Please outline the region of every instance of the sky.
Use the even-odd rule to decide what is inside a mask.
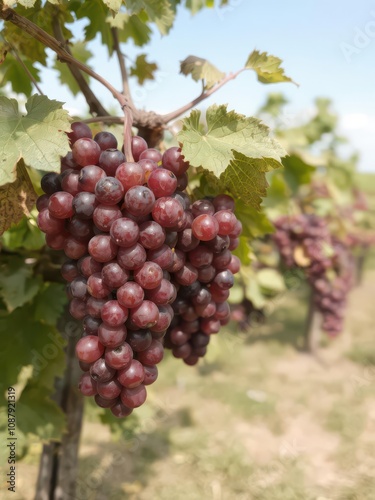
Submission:
[[[134,60],[139,53],[148,53],[148,61],[156,61],[159,67],[155,81],[149,81],[142,89],[131,79],[134,102],[138,107],[162,113],[174,110],[197,96],[201,90],[201,84],[179,74],[179,62],[190,55],[206,58],[224,72],[235,71],[243,66],[253,48],[281,57],[286,74],[298,83],[299,87],[289,83],[266,85],[259,83],[254,72],[244,72],[200,105],[202,109],[212,104],[228,104],[228,108],[247,115],[253,115],[264,102],[269,92],[282,92],[290,102],[285,109],[285,120],[292,125],[311,115],[315,98],[319,96],[332,98],[334,111],[339,115],[339,132],[348,138],[353,148],[360,156],[359,167],[361,171],[375,171],[374,145],[375,141],[375,0],[273,0],[230,0],[225,8],[206,9],[193,16],[183,8],[179,9],[174,26],[168,36],[163,37],[155,30],[150,45],[138,49],[130,44],[124,46],[124,50],[129,58]],[[43,76],[45,83],[43,88],[49,97],[65,101],[68,109],[77,112],[86,109],[82,98],[74,98],[57,80],[52,71],[47,70]],[[111,76],[111,82],[120,88],[120,78],[116,59],[108,60],[106,49],[94,42],[91,48],[96,53],[90,64],[105,77]],[[95,82],[92,87],[106,106],[116,110],[116,104],[107,90]]]

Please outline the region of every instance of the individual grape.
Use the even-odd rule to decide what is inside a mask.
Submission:
[[[130,318],[132,322],[136,327],[141,328],[149,328],[155,325],[159,318],[159,311],[157,306],[152,302],[148,300],[144,300],[139,306],[133,307],[130,311]]]
[[[141,153],[147,149],[148,147],[147,143],[142,137],[138,136],[133,136],[131,140],[131,144],[132,154],[135,161],[138,162]]]
[[[165,244],[171,248],[173,249],[176,245],[178,240],[178,235],[177,231],[168,230],[166,233]]]
[[[70,145],[72,146],[79,139],[83,138],[87,138],[91,139],[92,138],[92,134],[91,130],[88,125],[82,122],[72,122],[71,127],[72,131],[67,134],[69,139]]]
[[[241,265],[240,260],[237,256],[233,255],[232,254],[230,263],[228,265],[228,269],[233,273],[231,274],[235,274],[239,272],[240,268]]]
[[[122,217],[122,213],[117,205],[98,205],[95,209],[93,215],[93,221],[97,228],[102,231],[109,232],[114,222]]]
[[[230,307],[228,303],[226,302],[221,302],[223,303],[216,304],[216,311],[214,317],[214,319],[223,320],[229,317],[230,315]]]
[[[149,347],[142,351],[137,353],[137,359],[144,365],[155,365],[161,362],[163,358],[164,354],[164,349],[162,343],[157,340],[153,339]]]
[[[157,163],[154,161],[150,159],[141,159],[143,160],[139,160],[138,163],[141,167],[143,170],[145,178],[145,180],[146,182],[149,176],[155,169],[159,168]]]
[[[69,236],[65,239],[64,246],[64,252],[69,259],[77,260],[79,259],[87,253],[87,244],[84,242],[80,241],[75,238],[71,236]]]
[[[158,305],[164,305],[172,303],[175,299],[177,294],[175,286],[169,281],[163,278],[160,283],[160,285],[151,290],[147,290],[146,294],[146,298],[151,301]]]
[[[220,271],[227,269],[231,261],[232,255],[229,249],[227,249],[222,252],[213,256],[212,264],[215,268],[216,269]]]
[[[98,332],[98,337],[102,345],[106,347],[117,347],[121,345],[125,341],[127,334],[127,328],[123,325],[113,326],[107,325],[109,324],[103,322],[100,326]],[[109,313],[106,310],[106,316],[108,317]],[[102,319],[103,317],[103,309],[102,311]]]
[[[38,214],[37,221],[38,226],[41,230],[47,234],[58,234],[64,232],[65,228],[65,224],[62,219],[58,219],[52,216],[47,208],[45,208]]]
[[[184,252],[189,252],[198,246],[200,242],[199,239],[194,236],[191,228],[187,228],[178,234],[178,237],[177,248]]]
[[[96,261],[91,256],[87,255],[83,257],[77,262],[77,266],[79,271],[84,277],[89,278],[92,274],[96,273],[100,273],[102,269],[102,264]]]
[[[242,223],[238,220],[237,219],[235,226],[233,230],[229,235],[231,239],[239,237],[242,231]]]
[[[157,199],[152,210],[152,215],[155,221],[159,223],[162,227],[166,228],[170,228],[176,225],[183,216],[184,214],[184,210],[180,202],[176,199],[169,197],[162,197]]]
[[[80,276],[79,276],[74,279],[74,280],[70,282],[69,287],[70,295],[73,297],[83,299],[86,297],[87,291],[87,281],[84,277]]]
[[[156,198],[158,198],[172,195],[176,189],[177,185],[177,179],[175,175],[171,171],[161,168],[156,168],[149,176],[147,182],[148,187],[152,190]]]
[[[137,360],[133,359],[128,367],[125,368],[118,371],[117,378],[121,385],[128,388],[134,388],[140,385],[143,381],[145,375],[143,365]]]
[[[98,394],[96,394],[94,398],[96,404],[101,408],[108,408],[112,410],[115,406],[119,404],[119,399],[118,397],[114,399],[106,399],[101,396]]]
[[[74,298],[70,301],[69,308],[69,312],[74,319],[81,320],[85,317],[87,313],[86,304],[84,300],[76,298]]]
[[[102,381],[97,382],[97,389],[98,393],[101,397],[105,399],[112,400],[116,399],[120,395],[122,388],[121,384],[115,379],[106,382],[102,382]]]
[[[108,149],[116,149],[118,144],[117,141],[116,137],[111,133],[107,131],[102,131],[98,133],[97,133],[94,138],[95,142],[97,142],[102,151],[104,151]]]
[[[110,231],[110,235],[114,243],[119,246],[125,248],[132,247],[137,241],[139,237],[139,227],[137,223],[130,219],[124,218],[118,218],[112,225]]]
[[[95,298],[100,299],[104,299],[108,297],[111,291],[110,288],[105,285],[102,279],[101,273],[100,272],[92,274],[88,279],[87,282],[87,290],[90,295]]]
[[[106,347],[105,352],[105,360],[106,364],[115,369],[118,370],[122,369],[128,366],[133,358],[133,352],[130,346],[125,342],[118,347],[110,348]]]
[[[57,173],[51,172],[49,172],[42,177],[41,182],[41,187],[42,189],[47,195],[51,195],[61,190],[61,182],[60,177]]]
[[[89,297],[87,300],[86,307],[87,312],[84,314],[88,314],[95,318],[101,318],[101,312],[102,308],[107,301],[107,299],[98,299],[93,297]]]
[[[157,322],[154,326],[150,327],[150,331],[152,332],[152,337],[156,338],[154,334],[157,333],[163,333],[162,337],[170,325],[174,314],[170,312],[168,308],[164,306],[158,306],[159,313],[159,317]]]
[[[74,170],[69,171],[67,170],[64,174],[67,172],[67,174],[63,176],[61,182],[61,186],[62,190],[69,193],[74,196],[80,192],[79,179],[79,172],[77,171],[72,171]]]
[[[172,348],[172,353],[174,357],[182,359],[188,358],[192,353],[192,348],[190,344],[187,343],[180,346],[176,346]]]
[[[116,261],[112,261],[114,262],[109,262],[104,265],[101,271],[102,278],[104,283],[111,289],[116,289],[122,286],[128,281],[129,277],[129,272],[121,267]]]
[[[73,156],[71,151],[69,151],[65,156],[61,157],[60,161],[61,169],[61,173],[65,172],[67,170],[79,170],[80,166],[74,161]]]
[[[66,225],[66,229],[70,234],[72,236],[76,239],[86,243],[89,241],[94,234],[91,220],[81,219],[75,216],[73,216]]]
[[[178,147],[171,147],[165,151],[162,157],[162,163],[163,167],[173,172],[177,177],[183,174],[187,171],[189,167],[189,163],[185,161],[181,153],[181,149]]]
[[[148,188],[144,186],[134,186],[127,191],[125,195],[124,204],[126,209],[132,214],[136,216],[141,216],[148,215],[152,211],[155,201],[155,197],[152,191]]]
[[[86,372],[81,375],[78,387],[81,393],[85,396],[93,396],[97,394],[97,383],[91,378],[89,373]]]
[[[91,256],[97,261],[103,263],[108,262],[112,260],[116,257],[118,249],[117,244],[116,246],[109,235],[95,235],[90,241],[88,245],[88,250]]]
[[[157,149],[153,148],[149,148],[145,150],[139,155],[139,160],[145,159],[149,159],[155,162],[155,163],[159,163],[162,159],[162,154]]]
[[[143,385],[148,386],[146,385],[150,385],[154,383],[158,377],[158,371],[157,366],[153,365],[143,365],[144,371],[144,376]]]
[[[105,358],[101,357],[91,365],[89,371],[92,379],[97,382],[108,382],[116,375],[116,370],[110,367],[105,363]]]
[[[145,401],[147,397],[147,392],[145,387],[141,384],[136,387],[132,388],[123,387],[121,394],[121,401],[124,406],[131,408],[136,408],[142,405]]]
[[[67,260],[62,264],[61,271],[62,276],[66,281],[71,282],[79,275],[76,262],[73,260]]]
[[[63,250],[64,248],[65,240],[68,234],[64,233],[60,233],[62,234],[46,234],[46,238],[45,239],[47,246],[54,250]]]
[[[198,239],[202,241],[207,241],[211,240],[217,236],[219,228],[219,225],[216,219],[211,215],[205,214],[197,216],[194,220],[192,224],[192,231],[194,236]]]
[[[207,335],[218,333],[221,327],[221,324],[219,320],[211,318],[207,318],[202,320],[201,319],[200,326],[201,331]]]
[[[95,165],[98,163],[101,152],[99,145],[93,140],[89,138],[84,137],[76,140],[72,148],[73,159],[74,159],[76,163],[82,167],[89,165]]]
[[[148,221],[143,223],[139,227],[139,241],[145,249],[155,249],[160,247],[164,243],[166,236],[166,232],[157,222],[153,221]]]
[[[231,251],[235,250],[239,245],[239,238],[230,238],[230,241],[228,249]]]
[[[203,245],[199,245],[188,253],[188,257],[190,262],[194,267],[198,268],[203,268],[209,266],[212,262],[214,257],[213,253],[210,249]]]
[[[159,286],[163,278],[163,273],[162,269],[156,262],[152,262],[146,261],[143,265],[134,271],[134,278],[135,282],[139,284],[144,290],[148,290],[153,289]]]
[[[132,413],[133,409],[127,407],[120,402],[118,402],[111,407],[111,411],[114,416],[118,418],[123,418],[128,416]]]
[[[204,268],[198,269],[198,280],[202,283],[206,284],[211,282],[214,278],[216,275],[216,269],[211,265]]]
[[[55,193],[50,196],[48,204],[48,209],[51,216],[60,219],[65,219],[69,218],[73,216],[73,206],[72,208],[73,196],[69,193],[61,191]]]
[[[225,210],[229,210],[233,212],[235,207],[235,203],[232,197],[228,195],[222,194],[221,195],[217,195],[212,201],[216,211]]]
[[[103,307],[101,313],[101,317],[104,323],[115,328],[124,324],[128,317],[128,309],[124,307],[116,300],[109,300]]]
[[[198,363],[199,359],[199,357],[193,354],[191,354],[191,355],[183,359],[184,363],[190,366],[193,366]]]
[[[220,253],[229,248],[230,240],[228,236],[224,236],[218,235],[216,237],[209,241],[205,242],[206,246],[209,248],[216,254]]]
[[[128,248],[124,248],[120,247],[117,254],[117,260],[121,267],[127,270],[133,270],[138,268],[142,266],[146,260],[146,252],[142,245],[138,243]]]
[[[186,263],[180,270],[175,273],[175,278],[177,282],[178,283],[185,286],[191,284],[198,279],[198,272],[196,268],[191,264],[190,263]]]
[[[171,330],[170,334],[170,338],[173,344],[177,346],[179,346],[183,345],[189,341],[192,335],[184,331],[179,327],[176,327]]]
[[[192,302],[195,306],[199,305],[203,305],[207,304],[211,301],[212,297],[210,291],[206,288],[202,287],[198,292],[197,294],[192,297]]]
[[[215,314],[216,312],[216,302],[213,301],[215,300],[211,300],[208,304],[197,305],[195,306],[195,310],[199,317],[204,318],[209,318]]]
[[[95,187],[98,181],[106,177],[106,174],[103,169],[95,165],[90,165],[83,167],[80,171],[78,179],[78,184],[81,192],[82,191],[94,193],[95,191]]]
[[[132,162],[124,162],[118,166],[115,173],[115,177],[120,181],[123,186],[125,193],[131,188],[138,185],[143,185],[145,181],[145,175],[144,170],[140,164]]]
[[[203,214],[214,215],[215,213],[215,208],[211,202],[208,200],[202,199],[196,201],[192,204],[191,209],[192,212],[194,217],[198,217],[198,216]]]
[[[114,177],[116,173],[117,168],[126,161],[125,155],[122,152],[115,148],[109,148],[101,152],[99,160],[99,165],[104,171],[108,176]]]
[[[144,292],[142,287],[136,283],[129,281],[120,287],[117,291],[117,299],[121,305],[127,308],[134,308],[139,306],[143,302],[144,296]]]
[[[186,173],[185,173],[180,176],[177,177],[177,190],[182,191],[186,189],[188,185],[188,177]]]
[[[172,265],[167,269],[172,273],[174,273],[178,271],[185,265],[186,259],[186,254],[180,250],[176,249],[174,249],[173,254],[173,261]]]
[[[151,331],[142,329],[143,330],[138,330],[128,331],[127,342],[131,347],[134,352],[139,352],[145,350],[151,345],[152,339]]]
[[[98,329],[101,323],[101,319],[92,317],[93,316],[87,315],[86,315],[83,320],[83,328],[86,335],[97,335],[98,331]]]
[[[234,279],[233,275],[229,270],[225,270],[218,273],[215,277],[213,281],[213,283],[222,289],[228,289],[232,287],[234,283]]]
[[[237,219],[233,212],[226,210],[220,210],[214,214],[214,216],[218,222],[219,228],[218,234],[222,236],[228,235],[232,233],[236,230]]]
[[[93,215],[95,209],[99,203],[93,193],[85,192],[79,192],[74,196],[73,203],[73,210],[75,214],[78,218],[85,219],[91,219]]]
[[[96,198],[101,204],[108,205],[114,205],[122,200],[124,193],[124,189],[120,181],[114,177],[105,177],[98,181],[95,187],[95,194]]]
[[[41,210],[48,208],[49,198],[50,198],[49,195],[46,194],[40,195],[36,201],[36,207],[39,213]]]
[[[159,265],[163,269],[168,269],[173,263],[173,253],[170,247],[164,244],[156,249],[152,249],[147,252],[147,259]]]
[[[81,338],[76,345],[76,355],[79,360],[83,362],[89,363],[93,363],[99,359],[103,355],[104,351],[104,346],[100,342],[97,336],[90,335]]]

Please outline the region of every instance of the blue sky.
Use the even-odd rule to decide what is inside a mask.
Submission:
[[[314,99],[318,96],[330,97],[334,103],[334,108],[340,117],[340,132],[348,137],[352,145],[360,154],[360,171],[375,171],[374,147],[375,137],[375,0],[283,0],[266,0],[262,2],[250,0],[231,0],[226,8],[207,9],[194,16],[183,9],[179,10],[174,27],[167,37],[162,37],[155,31],[150,45],[141,49],[129,45],[123,48],[132,60],[140,53],[147,51],[149,60],[157,62],[159,66],[156,82],[148,82],[144,88],[132,86],[136,103],[139,107],[164,113],[172,110],[198,96],[201,85],[179,74],[179,61],[191,54],[206,58],[225,72],[234,71],[243,66],[249,53],[255,48],[266,51],[283,59],[286,73],[299,83],[299,87],[289,84],[263,85],[257,82],[254,72],[245,72],[201,105],[205,107],[214,103],[228,103],[229,108],[245,114],[252,114],[261,106],[268,92],[283,92],[290,102],[286,109],[286,117],[292,123],[310,115]],[[74,99],[55,79],[51,71],[47,71],[44,89],[49,96],[66,101],[68,109],[77,110],[85,109],[83,99]],[[105,76],[113,75],[111,82],[120,87],[120,80],[115,59],[108,61],[108,55],[98,44],[94,44],[95,57],[91,62],[96,70]],[[98,84],[94,83],[93,87],[106,106],[115,106],[110,94]]]

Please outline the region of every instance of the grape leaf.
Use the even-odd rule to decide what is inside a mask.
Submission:
[[[26,386],[17,403],[17,425],[22,432],[26,434],[30,433],[35,434],[44,440],[59,440],[65,429],[66,423],[65,416],[62,410],[50,397],[50,389],[31,385]]]
[[[62,84],[66,84],[74,96],[78,95],[81,91],[76,81],[73,77],[69,69],[68,65],[57,60],[57,57],[54,64],[54,68],[59,71],[59,78]],[[93,56],[92,52],[88,50],[86,46],[86,42],[82,41],[78,41],[69,46],[73,56],[81,62],[86,63]],[[81,72],[84,78],[89,83],[89,76],[85,73]]]
[[[119,11],[122,4],[122,0],[103,0],[104,4],[110,9],[115,12],[117,12]]]
[[[3,259],[0,265],[0,294],[9,311],[21,306],[30,301],[37,294],[40,287],[40,280],[33,275],[34,271],[33,266],[25,263],[24,258],[13,256],[10,258]]]
[[[24,216],[19,223],[12,226],[1,236],[0,243],[8,250],[13,251],[17,249],[24,248],[28,250],[38,250],[45,245],[45,235],[37,228],[36,220],[33,213],[28,217]]]
[[[274,226],[263,211],[260,212],[250,206],[245,204],[242,200],[236,199],[235,212],[237,217],[241,222],[243,227],[242,236],[250,238],[258,238],[263,236],[274,232]]]
[[[173,24],[175,13],[172,3],[168,0],[126,0],[126,7],[131,13],[138,14],[142,9],[145,11],[151,22],[154,22],[163,36],[168,33]]]
[[[18,162],[22,157],[28,166],[45,171],[58,171],[60,167],[60,156],[65,155],[69,148],[68,136],[64,133],[70,131],[68,112],[62,108],[62,103],[54,100],[49,100],[46,96],[34,95],[26,103],[27,114],[25,116],[19,112],[17,100],[0,96],[0,155],[1,161],[0,168],[0,185],[16,181],[16,167]]]
[[[313,166],[308,164],[300,157],[294,154],[284,158],[282,162],[284,167],[284,176],[287,183],[291,189],[294,193],[298,190],[301,185],[310,183],[312,179],[312,176],[317,169]]]
[[[199,57],[193,56],[188,56],[186,59],[180,62],[180,72],[185,75],[189,75],[190,74],[195,81],[204,80],[206,88],[210,88],[222,79],[226,75],[215,67],[215,66],[205,59]]]
[[[17,179],[12,183],[10,183],[0,186],[0,236],[14,223],[18,223],[22,219],[24,215],[29,215],[37,197],[32,184],[22,161],[20,161],[17,167]]]
[[[254,70],[257,74],[259,81],[266,84],[272,83],[285,82],[290,82],[295,83],[291,78],[285,75],[284,69],[280,67],[282,60],[277,57],[270,55],[266,52],[261,53],[257,50],[254,50],[249,56],[245,66],[246,69]]]
[[[283,278],[279,271],[275,269],[259,269],[256,274],[256,278],[259,285],[266,293],[274,294],[279,293],[285,291],[285,283]]]
[[[136,46],[142,46],[149,43],[152,31],[146,22],[142,21],[138,15],[129,15],[120,11],[118,14],[113,17],[109,16],[106,21],[112,27],[118,29],[119,40],[125,43],[131,38]]]
[[[110,27],[106,20],[108,13],[108,9],[104,4],[102,0],[92,0],[78,3],[79,7],[76,11],[77,19],[88,18],[90,22],[84,29],[85,35],[85,40],[88,41],[93,40],[99,32],[101,35],[102,43],[107,46],[110,54],[113,52],[113,41]]]
[[[25,70],[21,65],[14,57],[11,53],[8,53],[4,61],[0,65],[0,84],[3,88],[8,83],[10,83],[14,92],[19,93],[23,93],[27,96],[30,96],[34,87],[28,75]],[[40,82],[39,71],[29,60],[22,60],[25,66],[37,82]]]
[[[61,315],[67,302],[67,298],[65,292],[64,285],[56,283],[45,283],[35,298],[34,301],[35,310],[34,315],[34,319],[42,323],[46,323],[53,326]]]
[[[266,196],[267,192],[268,183],[266,179],[265,172],[272,168],[276,169],[280,167],[279,162],[270,158],[264,159],[254,158],[250,158],[240,153],[233,151],[233,158],[230,162],[226,170],[221,174],[220,179],[227,190],[231,193],[234,198],[240,197],[246,204],[259,210],[262,198]]]
[[[186,0],[185,7],[191,11],[193,15],[197,13],[199,11],[206,7],[210,8],[214,7],[214,0]]]
[[[147,54],[141,54],[137,56],[134,66],[130,67],[130,75],[137,77],[138,83],[143,86],[145,79],[154,80],[154,71],[156,71],[158,67],[155,63],[150,63],[146,61]]]

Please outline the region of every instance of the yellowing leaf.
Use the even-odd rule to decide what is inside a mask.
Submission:
[[[28,215],[32,208],[36,200],[37,196],[26,170],[23,164],[20,163],[17,168],[18,172],[17,179],[12,183],[8,183],[0,187],[0,235],[2,235],[11,225],[20,221],[24,215]]]
[[[122,0],[103,0],[104,4],[113,11],[117,12],[119,11],[122,4]]]
[[[257,73],[259,81],[266,84],[272,83],[285,82],[290,82],[295,83],[291,78],[285,75],[284,69],[279,66],[283,62],[280,58],[270,55],[266,52],[261,53],[257,50],[254,50],[250,55],[245,65],[245,68],[254,70]]]
[[[204,80],[206,88],[210,88],[222,79],[226,75],[215,67],[215,66],[205,59],[199,57],[193,56],[188,56],[185,60],[181,61],[180,66],[180,72],[185,75],[191,74],[192,77],[195,81]]]
[[[154,80],[154,71],[156,71],[158,67],[155,63],[150,63],[146,61],[147,54],[141,54],[137,56],[134,66],[130,67],[130,75],[136,77],[140,85],[142,85],[146,79]]]
[[[45,96],[34,95],[26,103],[26,116],[19,112],[17,100],[0,96],[0,186],[16,181],[16,168],[18,161],[22,158],[27,166],[46,171],[58,171],[60,167],[60,157],[66,154],[69,148],[68,136],[63,132],[69,132],[70,126],[67,111],[63,110],[61,102],[50,100]]]

